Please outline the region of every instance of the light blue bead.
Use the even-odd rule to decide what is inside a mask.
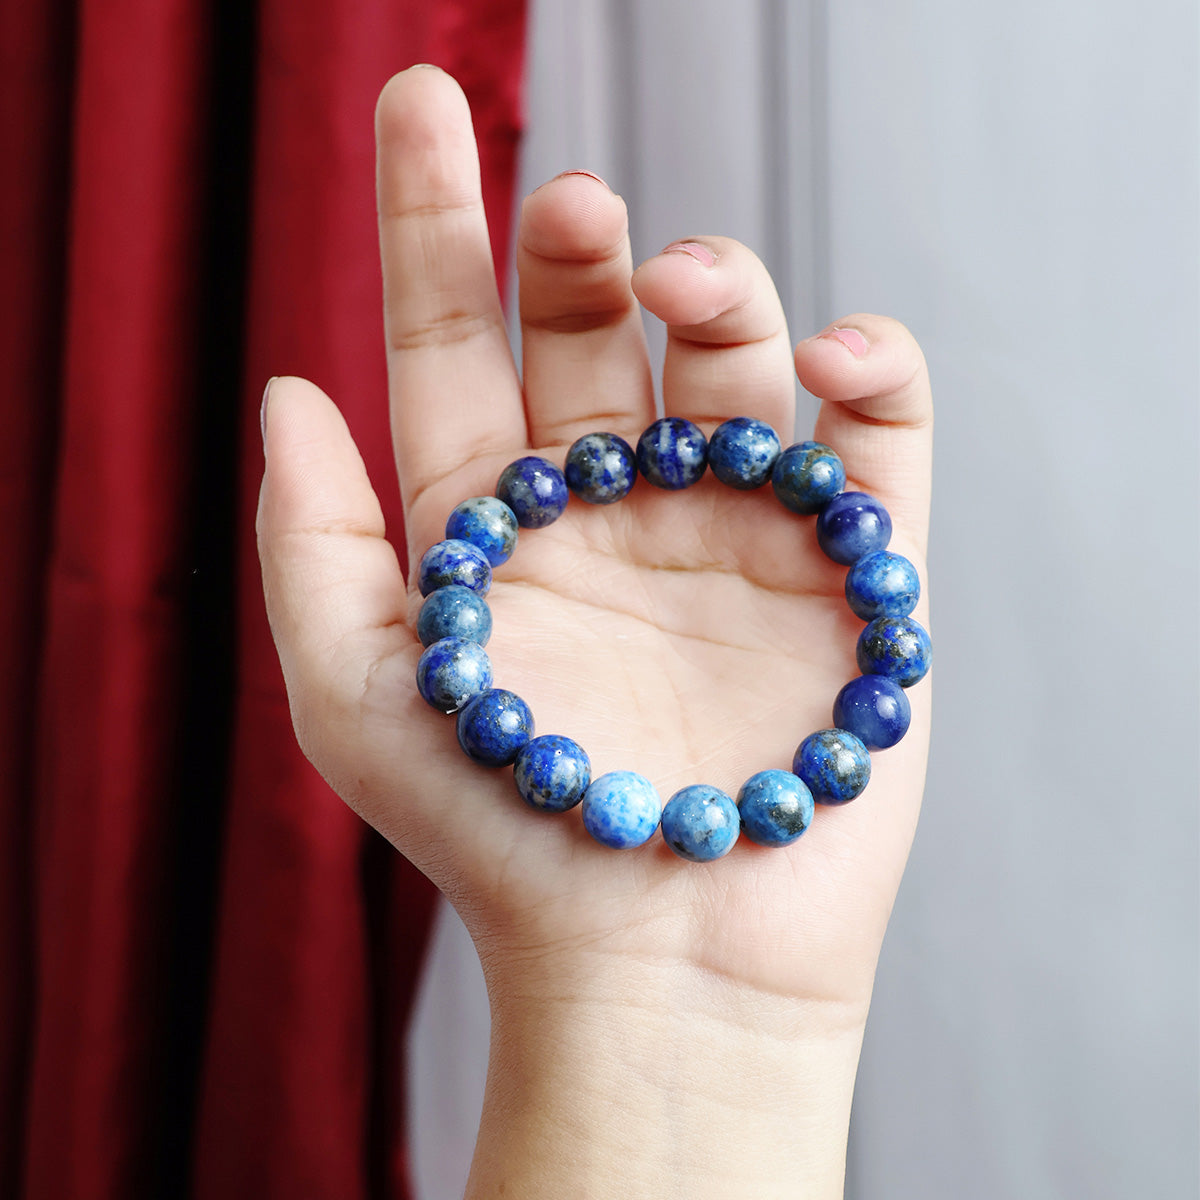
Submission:
[[[425,597],[439,588],[457,584],[467,587],[485,597],[491,586],[491,567],[485,554],[471,543],[458,539],[449,539],[434,544],[423,555],[418,568],[418,583],[421,594]]]
[[[869,621],[881,616],[907,616],[915,608],[920,596],[920,584],[917,570],[907,558],[891,551],[881,550],[859,558],[848,571],[845,582],[845,595],[851,610],[863,620]]]
[[[911,719],[911,707],[907,696],[899,684],[885,675],[862,675],[846,684],[837,695],[833,708],[832,719],[836,726],[854,734],[872,751],[890,748],[899,742],[908,730]]]
[[[713,473],[722,483],[740,490],[749,490],[762,486],[771,478],[774,465],[781,452],[781,443],[775,431],[765,422],[746,417],[737,417],[723,423],[713,432],[708,445],[708,464]]]
[[[808,786],[792,772],[770,769],[758,773],[749,778],[738,792],[737,803],[745,835],[757,844],[774,847],[784,846],[796,841],[808,828],[814,816],[814,800]]]
[[[663,839],[677,856],[695,862],[709,862],[724,856],[732,849],[740,831],[740,817],[734,801],[725,793],[714,787],[700,784],[683,788],[670,798],[662,809],[661,822]]]
[[[634,847],[646,843],[658,827],[662,808],[661,799],[652,784],[641,775],[628,771],[616,771],[603,775],[591,783],[584,796],[582,808],[583,823],[588,833],[601,844],[618,849]]]
[[[560,735],[545,735],[529,741],[518,754],[514,764],[514,779],[518,792],[530,806],[541,811],[564,812],[580,803],[591,780],[590,760],[581,747],[571,739]]]
[[[816,803],[832,805],[846,803],[862,793],[869,780],[871,771],[870,756],[864,743],[853,734],[841,729],[829,729],[810,734],[799,746],[793,759],[793,771],[808,787]]]
[[[557,519],[565,509],[569,496],[564,476],[554,464],[539,456],[525,456],[508,465],[498,479],[494,495],[512,509],[520,528],[539,528],[547,526]]]
[[[442,712],[452,712],[461,708],[475,696],[492,686],[492,670],[489,658],[479,643],[461,638],[449,637],[433,643],[424,652],[419,661],[416,674],[418,691],[430,705]]]
[[[457,733],[460,746],[471,759],[480,765],[498,767],[512,763],[533,734],[534,722],[529,706],[517,695],[507,690],[491,688],[476,695],[458,712]]]
[[[489,606],[477,593],[464,586],[455,584],[440,588],[432,592],[424,601],[418,617],[416,629],[421,644],[427,647],[444,638],[453,637],[467,639],[485,646],[491,635],[493,624]]]
[[[888,676],[905,689],[920,681],[928,671],[931,664],[932,645],[928,632],[914,618],[906,617],[880,617],[870,622],[861,632],[856,649],[857,664],[864,675]]]
[[[472,497],[456,506],[447,521],[445,533],[448,539],[460,539],[470,542],[484,553],[492,567],[499,566],[510,558],[517,544],[518,526],[516,516],[507,504],[493,496]]]
[[[707,466],[707,442],[701,430],[693,423],[681,418],[663,418],[650,425],[639,438],[636,450],[637,465],[643,476],[656,487],[668,490],[680,490],[695,484],[703,475]]]
[[[615,434],[598,432],[585,435],[572,444],[566,456],[564,473],[567,484],[571,491],[588,503],[604,505],[619,501],[627,495],[636,482],[637,468],[634,451],[626,441]]]
[[[843,492],[828,503],[818,516],[816,524],[817,541],[827,557],[840,564],[849,565],[864,556],[886,548],[892,534],[892,524],[890,516],[882,504],[872,496],[859,492]]]
[[[839,456],[827,445],[813,441],[806,441],[789,447],[779,455],[772,472],[772,487],[779,501],[790,510],[802,515],[810,515],[818,512],[843,490],[846,480],[845,468]]]

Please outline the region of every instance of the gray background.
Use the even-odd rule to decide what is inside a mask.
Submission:
[[[930,359],[939,411],[931,570],[938,667],[933,755],[922,823],[883,952],[853,1114],[847,1196],[1194,1200],[1198,1193],[1198,850],[1200,411],[1200,21],[1195,3],[938,2],[718,3],[713,0],[543,0],[533,5],[524,191],[565,168],[595,169],[629,202],[636,259],[685,234],[724,233],[749,243],[774,271],[797,339],[854,309],[892,313],[913,328]],[[418,1194],[425,1200],[461,1197],[480,1106],[487,1037],[487,1005],[470,942],[448,909],[441,915],[413,1040],[412,1113]],[[800,430],[812,422],[812,400],[800,396]]]

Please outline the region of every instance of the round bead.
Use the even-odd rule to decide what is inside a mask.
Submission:
[[[775,431],[764,422],[746,417],[737,417],[724,422],[713,432],[708,445],[708,462],[713,473],[722,483],[740,490],[749,490],[762,486],[771,478],[774,465],[781,452],[781,443]]]
[[[681,418],[663,418],[650,425],[639,438],[636,451],[636,459],[639,470],[650,483],[659,488],[669,490],[681,490],[696,483],[704,474],[707,464],[707,442],[701,430],[693,423]]]
[[[807,785],[816,803],[831,805],[846,803],[861,794],[870,779],[870,758],[866,746],[854,734],[836,728],[812,733],[799,746],[793,759],[793,772]]]
[[[446,538],[469,541],[483,552],[492,567],[499,566],[510,558],[516,546],[518,531],[517,519],[511,508],[501,500],[492,496],[480,496],[463,501],[452,512],[446,523]]]
[[[886,548],[892,533],[891,517],[880,502],[867,494],[859,492],[843,492],[828,503],[818,517],[816,525],[817,539],[821,548],[830,559],[844,565],[852,564],[863,556]]]
[[[921,680],[928,671],[931,661],[931,640],[927,631],[910,616],[897,617],[880,617],[866,625],[859,637],[856,649],[857,664],[864,675],[876,675],[889,677],[902,687],[909,687]]]
[[[663,839],[677,856],[695,862],[710,862],[727,854],[736,842],[740,829],[740,817],[734,801],[725,793],[709,785],[692,785],[677,792],[668,800],[662,811],[661,822]]]
[[[550,524],[560,516],[567,503],[569,496],[564,476],[553,463],[537,456],[526,456],[508,465],[500,475],[494,494],[512,509],[520,528],[540,528]]]
[[[571,445],[567,453],[564,472],[567,485],[571,491],[588,503],[602,505],[611,504],[624,498],[636,482],[637,466],[634,451],[626,441],[615,434],[598,432],[583,436]]]
[[[890,748],[900,741],[908,730],[911,718],[911,707],[907,696],[898,683],[883,675],[862,675],[846,684],[835,699],[832,716],[835,725],[857,736],[870,751]]]
[[[462,585],[454,584],[434,590],[424,601],[418,617],[416,629],[421,644],[427,647],[440,640],[450,637],[469,640],[485,646],[491,635],[493,624],[489,606],[477,593]]]
[[[827,445],[812,440],[791,446],[782,452],[776,461],[771,476],[773,489],[780,502],[791,511],[804,515],[808,515],[818,512],[843,490],[846,480],[845,469],[839,456]]]
[[[479,693],[460,710],[457,720],[457,734],[460,746],[473,761],[485,766],[499,767],[512,763],[533,734],[534,722],[529,706],[518,696],[510,691],[493,688]]]
[[[601,844],[617,849],[631,848],[646,843],[658,827],[662,808],[661,799],[652,784],[641,775],[630,771],[615,771],[601,776],[591,783],[585,793],[582,806],[583,823],[588,833]]]
[[[916,569],[906,557],[889,551],[882,550],[860,557],[846,574],[845,595],[850,608],[857,616],[866,621],[882,616],[906,616],[913,611],[920,597],[920,583]]]
[[[792,772],[771,769],[760,772],[749,778],[739,791],[737,801],[743,830],[747,837],[760,845],[776,847],[788,845],[798,839],[808,828],[814,815],[814,802],[811,792],[805,783]]]
[[[574,740],[560,735],[544,735],[528,742],[519,752],[514,763],[514,778],[518,792],[531,807],[545,812],[564,812],[580,803],[590,782],[591,770],[589,757]]]
[[[491,567],[484,552],[469,542],[458,539],[449,539],[434,544],[423,555],[418,568],[418,581],[420,593],[425,596],[440,588],[452,585],[462,585],[485,597],[491,586]]]
[[[416,674],[418,691],[430,705],[442,712],[452,712],[460,709],[474,697],[490,687],[492,682],[492,670],[489,658],[479,642],[455,637],[448,637],[432,643],[424,652],[419,661]]]

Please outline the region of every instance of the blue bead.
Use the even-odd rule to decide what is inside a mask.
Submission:
[[[793,762],[793,771],[808,787],[816,803],[832,805],[846,803],[860,794],[868,783],[871,770],[869,753],[861,740],[853,734],[839,729],[818,731],[806,738],[797,749]]]
[[[765,484],[771,477],[775,463],[781,452],[781,443],[775,431],[766,423],[747,417],[737,417],[722,423],[709,438],[708,461],[713,474],[724,484],[740,490],[750,490]]]
[[[772,472],[772,487],[778,499],[789,510],[804,515],[817,513],[843,490],[846,480],[846,473],[840,457],[827,445],[813,441],[806,441],[789,447],[779,455]]]
[[[583,436],[572,444],[567,454],[564,471],[566,482],[571,491],[588,503],[604,505],[621,500],[632,488],[636,480],[637,468],[634,451],[626,441],[615,434],[598,432]]]
[[[844,492],[829,502],[818,517],[816,525],[817,540],[825,554],[834,561],[847,566],[864,556],[886,548],[892,533],[891,517],[879,501],[867,494],[859,492]]]
[[[641,775],[627,770],[606,773],[592,782],[585,793],[582,808],[583,823],[588,833],[601,844],[618,849],[634,847],[646,843],[658,827],[662,808],[661,800],[652,784]]]
[[[707,442],[701,430],[692,422],[679,418],[663,418],[650,425],[639,438],[636,451],[637,465],[644,477],[654,486],[668,490],[679,490],[695,484],[704,474],[707,464]]]
[[[491,635],[493,624],[489,606],[477,593],[462,585],[454,584],[434,590],[425,600],[418,616],[416,630],[422,645],[427,647],[444,638],[452,637],[474,641],[480,645],[486,645]]]
[[[496,497],[508,505],[521,528],[541,528],[554,522],[565,509],[569,496],[564,476],[553,463],[536,456],[525,456],[508,465],[500,475],[495,491]]]
[[[474,697],[492,685],[492,670],[489,658],[478,642],[456,637],[449,637],[433,643],[424,652],[419,661],[416,674],[418,691],[430,705],[442,712],[452,712],[460,709]]]
[[[889,551],[881,550],[859,558],[848,571],[845,582],[845,595],[850,608],[857,616],[866,621],[882,616],[906,616],[913,611],[920,597],[920,584],[917,570],[906,557]]]
[[[727,854],[736,842],[740,829],[740,817],[734,801],[725,793],[709,785],[692,785],[677,792],[668,800],[662,811],[661,822],[664,841],[679,856],[692,862],[710,862]]]
[[[570,738],[557,735],[544,735],[528,742],[519,752],[514,764],[514,778],[518,792],[530,806],[541,811],[564,812],[580,803],[591,780],[590,759],[580,746]]]
[[[899,617],[880,617],[866,625],[859,637],[856,649],[857,664],[864,675],[877,675],[889,677],[902,687],[912,686],[925,676],[930,666],[932,649],[930,636],[920,624],[909,616]]]
[[[469,757],[480,765],[498,767],[512,763],[533,735],[534,721],[528,705],[518,696],[507,690],[495,688],[480,692],[460,710],[457,720],[457,735],[460,746]]]
[[[510,558],[516,547],[518,532],[517,518],[510,507],[501,500],[491,496],[470,498],[457,505],[446,522],[446,538],[464,540],[474,545],[484,553],[492,567],[499,566]]]
[[[418,567],[418,581],[420,593],[425,596],[440,588],[457,584],[470,588],[481,596],[486,596],[491,586],[491,567],[484,552],[468,542],[456,538],[435,543],[424,554]]]
[[[890,748],[900,741],[908,730],[911,718],[911,707],[907,696],[898,683],[883,675],[862,675],[846,684],[835,699],[832,716],[835,725],[857,736],[870,751]]]
[[[810,826],[814,813],[814,801],[808,786],[792,772],[771,769],[760,772],[749,778],[739,791],[737,801],[743,830],[747,837],[760,845],[776,847],[788,845],[798,839]]]

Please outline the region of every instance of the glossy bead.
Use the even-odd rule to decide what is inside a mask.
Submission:
[[[418,691],[430,705],[442,712],[452,712],[460,709],[474,697],[490,687],[492,682],[492,670],[489,658],[479,642],[455,637],[448,637],[432,643],[424,652],[419,661],[416,674]]]
[[[637,466],[634,451],[626,441],[615,434],[600,432],[586,435],[573,443],[567,453],[564,472],[567,487],[587,503],[603,505],[610,504],[623,499],[633,487],[637,477]]]
[[[434,590],[424,601],[418,616],[416,630],[422,645],[427,647],[444,638],[453,637],[473,641],[482,646],[489,641],[493,625],[489,606],[477,593],[461,585],[454,584]]]
[[[798,776],[788,771],[769,769],[755,774],[743,784],[736,798],[744,834],[757,844],[775,847],[788,845],[798,839],[810,826],[814,813],[814,801],[810,790]]]
[[[630,771],[618,771],[605,774],[592,781],[585,793],[582,805],[582,819],[587,832],[599,843],[616,849],[631,848],[647,842],[658,827],[662,808],[661,799],[652,784],[641,775]]]
[[[880,617],[866,625],[859,637],[856,649],[857,664],[864,675],[877,675],[889,677],[902,687],[910,687],[924,677],[930,667],[932,650],[930,635],[919,623],[910,617]]]
[[[818,517],[816,524],[817,541],[827,557],[840,564],[849,565],[866,555],[886,548],[892,533],[891,517],[880,502],[868,494],[859,492],[843,492],[828,503]]]
[[[846,684],[835,699],[832,716],[835,725],[857,736],[870,751],[890,748],[900,741],[908,730],[911,718],[911,707],[907,696],[898,683],[883,675],[862,675]]]
[[[510,558],[517,544],[518,528],[516,516],[508,505],[494,496],[480,496],[463,501],[452,512],[446,523],[446,538],[469,541],[483,552],[492,567],[499,566]]]
[[[460,746],[469,757],[480,765],[498,767],[512,763],[533,734],[534,722],[529,706],[518,696],[508,690],[491,688],[476,695],[459,712],[457,720],[457,735]]]
[[[494,494],[512,509],[520,528],[541,528],[554,522],[565,509],[569,496],[564,476],[553,463],[537,456],[525,456],[508,465],[500,475]]]
[[[740,829],[740,817],[734,801],[725,793],[709,785],[691,785],[675,793],[663,808],[661,817],[662,837],[672,851],[682,858],[695,862],[710,862],[727,854],[736,842]]]
[[[574,740],[560,735],[544,735],[531,740],[519,751],[514,764],[514,780],[519,794],[532,808],[548,812],[564,812],[580,803],[590,782],[591,770],[589,757]]]
[[[708,444],[708,464],[713,473],[722,483],[740,490],[748,490],[763,486],[771,477],[773,468],[781,450],[780,440],[774,430],[764,422],[746,417],[737,417],[724,422],[713,433]]]
[[[668,490],[681,490],[696,483],[704,474],[707,464],[707,442],[701,430],[693,423],[681,418],[663,418],[650,425],[639,438],[636,451],[637,465],[643,476],[656,487]]]
[[[845,595],[850,608],[857,616],[866,621],[882,616],[906,616],[913,611],[920,597],[920,583],[916,569],[908,559],[891,551],[881,550],[859,558],[848,571],[845,582]]]
[[[870,779],[870,758],[866,746],[853,734],[838,728],[811,733],[799,746],[793,759],[793,771],[808,787],[816,803],[831,805],[846,803],[861,794]]]
[[[440,588],[452,585],[462,585],[485,597],[491,586],[491,567],[484,553],[471,543],[457,539],[450,539],[433,544],[423,555],[418,568],[418,583],[421,594],[425,596]]]
[[[813,441],[806,441],[789,447],[780,454],[772,470],[772,486],[776,496],[787,509],[803,515],[808,515],[818,512],[843,490],[846,480],[845,469],[839,456],[827,445]]]

